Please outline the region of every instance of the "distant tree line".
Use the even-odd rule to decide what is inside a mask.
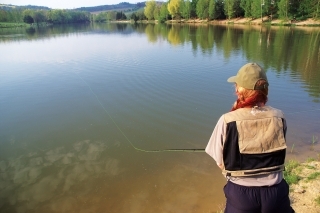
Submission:
[[[109,11],[107,12],[101,12],[95,15],[93,15],[93,20],[96,22],[103,22],[117,20],[127,20],[127,16],[121,11],[120,12],[114,11]]]
[[[77,8],[77,10],[85,11],[90,12],[110,11],[135,11],[145,7],[145,2],[144,2],[133,4],[127,2],[123,2],[118,4],[112,5],[105,5],[90,7],[85,7]]]
[[[186,19],[195,18],[211,20],[220,19],[229,19],[239,17],[244,17],[254,19],[259,18],[263,16],[267,16],[271,18],[276,17],[280,19],[291,20],[295,19],[297,20],[301,20],[309,18],[320,19],[320,0],[168,0],[168,2],[162,3],[157,2],[154,0],[148,0],[144,9],[145,16],[149,20],[156,20],[163,22],[169,19]]]
[[[24,9],[16,9],[6,10],[0,9],[0,22],[24,22],[30,24],[35,24],[39,25],[41,23],[63,24],[68,23],[76,23],[91,22],[91,15],[89,12],[69,10],[54,9],[50,10],[46,10],[40,9],[42,10]]]
[[[209,20],[230,19],[240,17],[244,17],[254,19],[261,18],[267,16],[271,19],[276,18],[287,20],[303,20],[309,18],[320,19],[320,0],[170,0],[163,2],[152,0],[132,5],[124,2],[117,5],[107,5],[88,8],[84,11],[77,10],[43,9],[24,9],[20,7],[11,9],[0,7],[0,22],[25,22],[31,24],[33,23],[38,24],[42,22],[57,24],[87,22],[91,21],[102,22],[116,20],[122,20],[131,19],[136,22],[140,20],[156,20],[163,22],[173,19],[196,19]],[[123,12],[125,8],[132,10],[132,6],[139,7],[144,5],[143,10],[139,10],[128,15]],[[93,15],[88,11],[100,9],[107,9],[114,9],[121,8],[121,11],[112,10],[105,12],[101,12]]]

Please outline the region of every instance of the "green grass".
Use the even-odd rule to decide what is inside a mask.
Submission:
[[[307,179],[308,181],[313,180],[319,177],[320,176],[320,172],[315,172],[311,174],[307,177]]]
[[[320,196],[318,196],[315,200],[315,201],[320,207]]]
[[[284,178],[289,185],[298,183],[300,179],[302,178],[295,173],[299,173],[300,170],[301,172],[301,168],[299,168],[299,164],[300,165],[297,161],[291,160],[290,161],[286,163],[285,168],[284,174]]]
[[[25,27],[30,25],[27,24],[22,22],[18,23],[4,22],[0,22],[0,28],[8,28],[21,27]]]

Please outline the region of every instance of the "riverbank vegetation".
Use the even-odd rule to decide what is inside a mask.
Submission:
[[[301,20],[305,20],[309,18],[316,19],[320,19],[320,1],[316,0],[171,0],[165,3],[160,4],[154,0],[146,1],[146,6],[144,10],[144,14],[148,20],[157,20],[161,22],[167,21],[171,19],[176,20],[187,19],[213,20],[232,19],[242,17],[247,18],[252,20],[260,18],[262,22],[264,21],[263,17],[268,17],[266,21],[270,21],[275,18],[287,21],[289,20],[293,22]]]
[[[11,7],[0,5],[0,22],[9,23],[26,23],[32,25],[64,24],[69,23],[100,22],[116,21],[153,22],[197,22],[211,22],[225,20],[232,23],[234,19],[244,18],[246,23],[250,23],[254,20],[262,20],[256,23],[274,24],[273,19],[282,20],[275,24],[294,24],[300,21],[309,19],[316,20],[320,20],[320,1],[316,0],[220,0],[170,0],[163,2],[152,0],[147,1],[138,3],[136,5],[123,2],[116,5],[107,5],[92,7],[83,7],[71,10],[63,9],[51,9],[46,7],[36,6],[27,6]],[[3,23],[0,27],[10,27],[15,25],[8,24],[4,25]],[[313,23],[310,25],[316,25],[320,22]]]
[[[77,23],[83,23],[91,21],[91,16],[89,12],[69,10],[55,9],[51,10],[45,9],[20,9],[13,8],[8,10],[0,9],[0,23],[2,23],[0,27],[10,27],[25,26],[20,23],[32,25],[41,25],[56,24]]]
[[[320,163],[319,159],[310,159],[303,163],[293,160],[291,160],[286,163],[286,170],[284,176],[290,187],[290,198],[292,205],[296,212],[303,212],[316,213],[320,212]]]

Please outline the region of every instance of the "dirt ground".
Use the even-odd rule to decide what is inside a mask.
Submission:
[[[312,161],[310,162],[302,163],[297,169],[298,174],[301,179],[297,184],[290,185],[290,196],[291,204],[294,209],[297,213],[320,213],[320,175],[314,175],[315,179],[311,178],[311,174],[315,174],[316,172],[320,172],[320,161]]]
[[[179,22],[198,23],[206,23],[225,24],[231,24],[229,23],[238,24],[249,24],[249,23],[253,25],[261,25],[262,21],[259,17],[259,19],[254,19],[254,20],[246,18],[233,18],[235,19],[225,20],[221,20],[217,21],[217,20],[212,21],[200,20],[199,19],[193,20],[183,21],[185,20],[175,21],[171,21],[174,22]],[[275,19],[271,21],[272,26],[273,25],[288,25],[292,24],[298,26],[320,26],[320,20],[309,19],[302,21],[285,21],[287,22],[277,19]],[[265,22],[268,21],[269,18],[267,16],[262,18],[264,23]]]
[[[316,25],[320,25],[320,20],[309,19],[302,21],[289,21],[285,22],[281,20],[276,19],[272,21],[271,20],[271,24],[293,24],[299,26],[307,26]],[[246,23],[257,24],[261,24],[262,20],[260,19],[251,20],[246,18],[237,18],[227,21],[224,22],[244,23],[242,24]],[[268,20],[268,17],[263,17],[263,20],[264,22]]]

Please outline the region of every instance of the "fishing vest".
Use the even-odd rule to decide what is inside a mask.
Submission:
[[[235,110],[224,115],[224,120],[226,124],[226,129],[225,142],[223,148],[223,159],[224,165],[223,174],[228,177],[233,176],[250,176],[262,174],[268,174],[285,170],[284,169],[284,164],[287,146],[285,141],[286,125],[283,113],[279,110],[278,110],[268,106],[261,108],[254,113],[251,109],[245,108]]]

